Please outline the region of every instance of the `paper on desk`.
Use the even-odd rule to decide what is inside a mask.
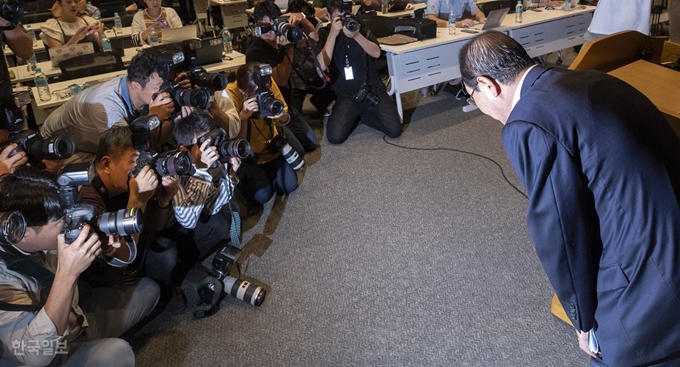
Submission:
[[[401,34],[393,34],[393,35],[385,37],[378,38],[377,41],[378,40],[380,44],[391,45],[401,45],[411,43],[417,41],[417,38],[412,37]]]

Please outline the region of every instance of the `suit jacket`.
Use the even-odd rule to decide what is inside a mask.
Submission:
[[[529,71],[521,88],[520,100],[514,107],[502,132],[503,141],[508,157],[525,187],[529,197],[527,220],[530,233],[543,266],[567,314],[576,328],[585,331],[595,328],[604,363],[613,366],[637,365],[659,359],[680,350],[680,140],[659,111],[647,98],[625,82],[596,71],[575,71],[537,66]]]

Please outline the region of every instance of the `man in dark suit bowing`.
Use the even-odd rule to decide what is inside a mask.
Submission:
[[[544,269],[576,331],[581,349],[590,355],[593,366],[676,366],[680,361],[680,196],[680,140],[651,101],[628,84],[603,73],[536,66],[519,43],[499,32],[487,32],[476,37],[463,47],[460,54],[460,67],[465,88],[481,111],[504,124],[502,137],[507,155],[528,193],[528,227]]]

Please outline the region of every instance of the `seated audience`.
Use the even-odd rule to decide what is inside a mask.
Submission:
[[[163,80],[158,74],[159,66],[157,62],[158,52],[152,48],[143,50],[131,60],[126,76],[120,76],[82,91],[51,113],[41,127],[41,135],[45,138],[62,135],[70,135],[76,146],[76,152],[69,162],[91,161],[99,143],[99,138],[104,131],[117,124],[128,124],[138,117],[146,115],[157,115],[161,121],[167,120],[175,108],[172,98],[166,93],[158,93]],[[171,127],[163,128],[164,134],[161,138],[171,139]]]
[[[114,287],[90,288],[78,281],[82,272],[105,251],[96,235],[92,235],[90,225],[85,225],[79,235],[71,244],[67,244],[61,231],[64,225],[64,211],[61,205],[54,176],[30,167],[23,167],[0,178],[0,192],[3,196],[0,211],[20,211],[27,221],[26,233],[18,243],[0,246],[0,338],[4,349],[0,357],[0,365],[24,365],[35,366],[56,365],[89,366],[134,366],[135,360],[133,350],[127,342],[117,338],[148,314],[157,302],[159,293],[158,285],[150,278],[141,278],[131,284]]]
[[[482,11],[478,8],[473,0],[453,0],[449,1],[443,0],[428,0],[427,5],[428,15],[429,19],[436,21],[438,27],[447,27],[449,15],[451,13],[455,14],[456,24],[457,27],[471,27],[475,25],[475,20],[482,23],[486,22],[486,17]],[[474,19],[463,19],[464,11],[466,10],[471,14]]]
[[[341,17],[344,13],[342,9],[342,0],[331,0],[327,9],[332,19],[330,24],[319,30],[319,52],[318,59],[323,69],[329,70],[332,81],[332,89],[337,94],[337,99],[326,126],[326,137],[331,144],[340,144],[346,140],[360,122],[381,131],[391,138],[399,137],[404,129],[395,104],[387,93],[375,67],[374,60],[379,57],[381,52],[378,42],[372,33],[368,34],[364,26],[352,33],[342,24]]]
[[[182,21],[175,10],[170,7],[162,7],[162,0],[143,0],[147,7],[143,11],[135,14],[132,21],[131,28],[132,39],[135,44],[139,46],[151,43],[150,40],[151,27],[157,33],[159,42],[162,42],[162,30],[169,28],[177,28],[182,27]]]
[[[256,93],[262,89],[258,86],[260,66],[265,64],[251,62],[240,66],[236,74],[236,81],[229,83],[228,90],[241,118],[241,128],[237,137],[248,140],[255,155],[255,162],[242,162],[238,173],[240,180],[238,187],[243,196],[249,203],[263,204],[269,201],[275,193],[279,195],[286,195],[292,193],[298,186],[296,172],[282,155],[280,149],[271,144],[274,138],[286,131],[284,125],[290,121],[290,116],[287,112],[287,106],[276,84],[271,77],[267,77],[266,88],[272,92],[274,97],[282,102],[284,106],[284,112],[278,115],[254,118],[253,114],[260,109],[256,100]],[[283,134],[294,151],[300,156],[304,156],[304,150],[292,133],[288,132]]]
[[[95,51],[101,51],[101,37],[103,33],[103,24],[88,15],[81,14],[81,7],[78,0],[56,0],[61,9],[61,15],[57,17],[50,19],[41,26],[41,32],[40,36],[47,48],[89,42],[93,43]]]
[[[101,19],[101,12],[98,7],[94,5],[90,2],[85,0],[79,0],[78,7],[80,14],[88,15],[94,19],[99,20]],[[58,0],[53,5],[51,10],[54,17],[58,18],[62,16],[62,9],[61,5]]]

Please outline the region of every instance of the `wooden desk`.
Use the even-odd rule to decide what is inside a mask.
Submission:
[[[655,64],[642,60],[637,61],[614,70],[610,71],[609,74],[623,80],[637,89],[650,99],[664,114],[675,131],[680,135],[680,72]]]

